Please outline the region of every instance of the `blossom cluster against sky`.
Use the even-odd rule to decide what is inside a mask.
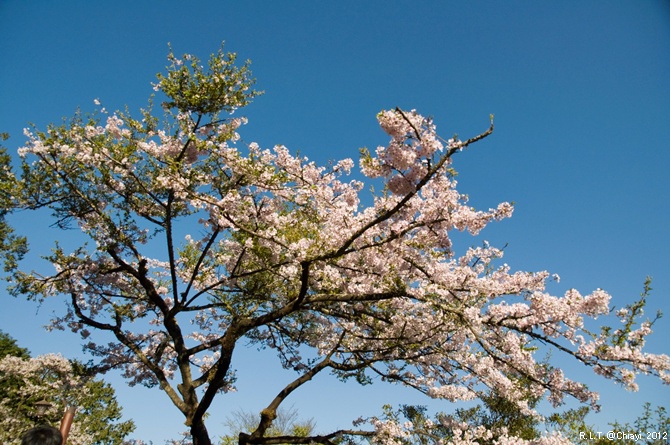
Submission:
[[[670,6],[666,1],[628,2],[407,2],[262,2],[202,1],[193,6],[175,1],[59,2],[6,0],[0,3],[0,130],[12,136],[5,144],[13,152],[24,144],[23,129],[31,122],[42,128],[77,110],[94,111],[94,99],[111,111],[128,105],[132,113],[144,106],[156,74],[167,64],[168,41],[177,55],[190,51],[205,60],[225,40],[227,49],[253,61],[252,69],[264,94],[242,112],[250,121],[241,131],[242,139],[267,148],[279,143],[318,162],[357,156],[360,146],[373,148],[388,141],[374,119],[377,112],[397,106],[433,116],[439,132],[447,139],[456,133],[464,139],[484,131],[495,113],[495,134],[457,156],[454,166],[459,172],[459,190],[469,195],[474,206],[486,209],[504,201],[515,201],[514,218],[489,226],[479,237],[505,249],[505,261],[518,270],[547,270],[562,276],[555,293],[574,287],[586,293],[600,287],[613,294],[616,307],[637,296],[647,275],[654,277],[650,308],[670,312],[669,204],[670,124]],[[337,414],[352,405],[375,412],[385,402],[420,403],[421,399],[386,386],[346,387],[322,377],[296,396],[295,407],[325,427],[342,426]],[[68,333],[46,333],[40,329],[54,308],[4,297],[0,314],[0,328],[35,353],[59,352],[75,358],[80,352],[78,338]],[[613,419],[630,420],[644,401],[667,406],[670,391],[654,381],[642,378],[636,395],[590,377],[590,371],[570,367],[566,372],[582,372],[591,386],[602,393],[603,412],[591,419],[603,428]],[[159,417],[147,413],[146,404],[166,403],[163,395],[139,388],[128,390],[117,376],[110,375],[126,413],[140,425],[136,437],[160,442],[180,430],[177,411],[170,407]],[[259,366],[239,369],[239,394],[227,400],[236,406],[257,410],[262,402],[242,388],[277,389]],[[649,350],[668,353],[669,319],[658,322]],[[57,230],[33,234],[33,245],[60,237]],[[264,354],[250,349],[250,361]],[[462,237],[463,246],[479,242]],[[23,227],[31,227],[17,215]]]

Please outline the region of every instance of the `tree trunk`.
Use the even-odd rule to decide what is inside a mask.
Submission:
[[[195,421],[191,426],[190,430],[194,445],[212,445],[208,432],[203,420],[201,418],[199,421]]]

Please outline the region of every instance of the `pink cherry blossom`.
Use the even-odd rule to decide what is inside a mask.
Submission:
[[[547,292],[546,284],[552,277],[548,271],[517,271],[503,262],[503,251],[487,244],[456,253],[451,238],[454,230],[479,234],[492,222],[511,217],[514,206],[506,202],[487,210],[473,209],[459,191],[451,169],[455,154],[492,133],[494,127],[466,141],[440,139],[433,122],[416,112],[397,109],[379,112],[379,125],[392,139],[373,153],[363,150],[359,169],[366,181],[381,181],[384,190],[369,197],[365,182],[349,177],[355,163],[349,158],[322,167],[282,145],[265,149],[255,142],[244,144],[239,134],[245,118],[222,119],[211,107],[232,111],[232,96],[221,95],[198,81],[200,75],[211,80],[230,67],[224,58],[209,66],[215,72],[205,75],[187,58],[157,84],[173,101],[165,106],[170,129],[151,129],[121,113],[108,116],[105,125],[73,123],[44,135],[27,132],[28,142],[20,151],[27,172],[20,200],[25,209],[49,207],[62,227],[72,222],[95,244],[68,251],[57,247],[48,258],[57,267],[54,275],[19,273],[14,277],[15,291],[36,298],[67,298],[66,310],[54,319],[53,329],[71,329],[87,339],[86,348],[105,367],[121,367],[130,384],[157,385],[184,415],[196,444],[209,443],[203,419],[215,396],[234,389],[235,348],[246,343],[276,350],[280,366],[296,370],[297,376],[278,397],[271,394],[256,431],[249,433],[260,443],[274,412],[291,392],[325,369],[344,379],[377,379],[407,386],[430,397],[454,401],[471,400],[494,391],[533,415],[524,398],[528,391],[559,406],[568,397],[597,407],[597,395],[544,362],[533,346],[547,346],[634,390],[636,373],[654,374],[670,384],[670,358],[641,350],[652,323],[637,324],[637,311],[617,311],[623,328],[594,334],[584,328],[586,319],[602,321],[610,316],[610,295],[599,288],[585,295],[573,289],[558,297]],[[337,434],[373,436],[376,443],[399,443],[414,427],[373,418],[370,429]],[[491,437],[489,431],[462,429],[451,443],[472,443]],[[98,343],[92,330],[104,330],[115,339],[108,343]],[[535,443],[564,444],[562,437],[548,435]],[[194,81],[176,87],[178,75]],[[527,443],[510,437],[499,443]]]

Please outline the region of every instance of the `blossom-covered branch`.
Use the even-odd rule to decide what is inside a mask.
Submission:
[[[204,417],[216,396],[234,389],[235,349],[248,342],[276,350],[280,365],[300,375],[278,395],[271,395],[257,430],[240,435],[242,442],[273,444],[280,440],[263,436],[279,406],[295,390],[326,369],[341,379],[369,383],[375,379],[407,385],[431,397],[450,401],[471,400],[494,392],[532,416],[526,396],[547,397],[559,405],[568,396],[596,405],[598,396],[537,357],[538,346],[555,348],[592,367],[597,372],[633,388],[635,373],[651,373],[670,383],[668,357],[641,350],[652,323],[640,321],[639,305],[620,315],[623,327],[592,334],[584,328],[585,319],[610,316],[610,295],[599,289],[585,296],[573,289],[558,297],[547,292],[548,271],[514,271],[501,261],[503,251],[487,244],[458,253],[450,241],[454,230],[478,234],[491,222],[511,217],[514,206],[505,202],[487,210],[474,210],[458,190],[452,163],[456,154],[493,133],[493,126],[465,141],[441,139],[432,120],[413,110],[385,110],[376,117],[391,140],[374,151],[362,150],[358,180],[350,176],[356,162],[345,158],[325,168],[292,153],[281,144],[265,150],[256,143],[242,144],[239,132],[247,119],[230,115],[256,97],[247,64],[236,68],[234,55],[218,51],[205,69],[194,56],[170,57],[167,74],[160,75],[155,90],[165,96],[162,121],[148,108],[138,121],[125,113],[100,112],[40,131],[27,131],[22,177],[17,182],[16,206],[26,209],[49,208],[58,226],[79,228],[81,246],[68,252],[58,246],[47,259],[57,268],[51,276],[23,272],[13,275],[13,292],[37,299],[70,296],[66,311],[54,320],[52,328],[71,329],[87,339],[86,347],[106,367],[121,367],[131,384],[158,385],[182,413],[196,444],[211,444]],[[369,429],[312,437],[322,444],[346,435],[370,436],[379,443],[397,443],[393,432],[400,426],[372,420]],[[96,343],[91,329],[111,332],[116,340],[106,344]],[[364,180],[383,184],[383,192],[364,197]],[[469,443],[489,433],[463,433],[458,443]],[[285,442],[302,443],[307,439],[284,438]]]

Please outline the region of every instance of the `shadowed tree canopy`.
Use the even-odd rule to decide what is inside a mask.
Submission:
[[[30,358],[30,352],[25,348],[21,347],[17,344],[16,340],[4,332],[0,331],[0,360],[6,356],[12,356],[21,358],[26,359]]]
[[[182,414],[196,445],[211,444],[205,415],[215,400],[234,388],[236,348],[250,343],[276,351],[279,365],[295,371],[295,379],[275,395],[270,393],[254,427],[239,435],[240,444],[327,443],[364,438],[391,445],[414,430],[391,419],[372,417],[352,428],[318,435],[273,437],[268,434],[281,404],[320,372],[363,383],[378,381],[405,385],[432,398],[456,401],[481,398],[495,392],[524,413],[532,412],[527,396],[546,397],[557,406],[568,396],[595,406],[598,395],[535,357],[540,344],[632,389],[637,372],[651,373],[668,382],[669,357],[642,351],[653,320],[642,319],[636,302],[611,314],[610,295],[599,289],[585,295],[573,289],[558,297],[547,292],[546,283],[553,278],[547,271],[515,271],[501,261],[503,251],[488,244],[455,252],[450,238],[453,230],[478,234],[488,223],[512,216],[513,206],[506,202],[486,211],[472,208],[456,188],[454,161],[461,152],[492,133],[494,124],[466,140],[440,138],[432,121],[413,110],[382,110],[376,118],[388,137],[387,144],[360,153],[360,175],[350,175],[357,162],[347,158],[321,167],[279,145],[269,148],[242,142],[239,133],[246,120],[237,113],[256,96],[248,63],[237,64],[235,55],[219,50],[204,66],[196,56],[168,56],[169,64],[154,86],[163,108],[157,114],[150,106],[134,118],[127,112],[78,114],[63,124],[28,131],[20,176],[6,178],[17,192],[13,205],[25,209],[49,209],[56,227],[77,229],[85,240],[75,249],[56,245],[45,257],[56,268],[52,274],[23,271],[13,275],[12,292],[33,299],[62,298],[64,311],[53,320],[53,327],[81,333],[87,350],[99,359],[99,368],[121,368],[130,383],[158,388]],[[455,432],[454,442],[467,443],[490,437],[490,430]],[[584,330],[584,319],[609,316],[618,327]],[[560,443],[560,436],[533,439],[543,443]],[[366,192],[372,183],[379,192]]]

